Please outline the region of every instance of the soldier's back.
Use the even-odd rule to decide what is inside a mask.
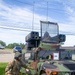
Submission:
[[[20,73],[21,63],[18,61],[14,59],[12,62],[9,62],[5,70],[6,74],[7,75],[20,75]]]

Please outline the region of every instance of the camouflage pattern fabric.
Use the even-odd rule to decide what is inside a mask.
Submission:
[[[26,67],[26,65],[21,62],[14,59],[13,61],[8,64],[5,70],[5,75],[21,75],[20,72],[21,67]],[[24,75],[24,74],[23,73],[23,75]]]

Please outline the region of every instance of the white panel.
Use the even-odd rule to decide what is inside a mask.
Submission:
[[[59,53],[53,53],[53,60],[59,60]]]

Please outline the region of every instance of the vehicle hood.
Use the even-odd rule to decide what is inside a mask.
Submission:
[[[42,69],[45,70],[47,69],[51,71],[57,71],[60,72],[58,71],[65,72],[72,72],[73,71],[74,73],[75,69],[75,62],[71,61],[62,61],[50,62],[48,62],[50,61],[46,62],[42,65]]]

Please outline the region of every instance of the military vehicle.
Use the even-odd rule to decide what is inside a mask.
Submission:
[[[62,34],[59,34],[59,27],[57,23],[46,21],[40,21],[40,31],[41,29],[40,33],[38,32],[33,31],[29,34],[27,35],[25,39],[26,41],[26,46],[25,50],[26,49],[25,53],[23,53],[23,59],[28,67],[26,70],[26,73],[28,73],[30,75],[75,75],[75,52],[74,50],[70,50],[60,49],[61,44],[66,41],[66,36]],[[25,70],[22,70],[23,73]]]

